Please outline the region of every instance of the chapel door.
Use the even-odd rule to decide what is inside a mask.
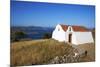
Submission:
[[[72,39],[72,34],[69,34],[69,43],[71,43]]]

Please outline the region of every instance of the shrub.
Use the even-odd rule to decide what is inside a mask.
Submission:
[[[43,39],[47,39],[51,38],[52,34],[50,33],[44,33],[43,38]]]
[[[11,39],[12,43],[14,41],[19,41],[19,40],[24,38],[28,35],[24,34],[26,33],[21,31],[17,31],[12,34],[11,35]]]

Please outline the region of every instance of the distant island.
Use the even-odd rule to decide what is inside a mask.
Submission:
[[[19,39],[24,39],[24,40],[35,40],[35,39],[42,39],[45,38],[45,36],[51,36],[54,29],[53,27],[40,27],[40,26],[11,26],[11,41],[16,41],[15,39],[19,40]],[[21,34],[21,36],[17,36],[17,35],[20,35]],[[22,34],[25,36],[22,36]],[[25,35],[24,34],[25,34]],[[16,36],[17,36],[17,37]]]

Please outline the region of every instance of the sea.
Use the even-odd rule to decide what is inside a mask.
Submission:
[[[23,32],[27,35],[26,38],[33,39],[42,39],[45,33],[48,33],[52,35],[52,33],[54,29],[53,27],[44,27],[30,26],[27,27],[23,26],[12,26],[11,29],[11,33],[13,33],[19,31]],[[12,36],[12,35],[11,34],[11,36]]]

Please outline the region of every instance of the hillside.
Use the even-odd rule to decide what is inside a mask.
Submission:
[[[59,42],[55,40],[51,39],[40,39],[40,40],[24,41],[17,42],[11,43],[11,65],[17,66],[20,65],[36,65],[45,64],[60,63],[67,63],[80,62],[89,61],[94,61],[94,59],[91,60],[91,57],[89,56],[91,55],[87,56],[82,56],[81,58],[81,55],[74,57],[74,53],[78,52],[77,49],[76,49],[69,44],[63,42]],[[94,47],[94,45],[92,46],[90,45],[88,49],[90,48],[92,49],[90,49],[88,53],[91,53],[91,50],[94,51],[93,47]],[[66,61],[62,61],[64,56],[66,57],[65,60]],[[88,60],[84,60],[84,58],[86,58],[87,58],[87,59]],[[89,57],[90,59],[88,59],[87,57]],[[82,46],[79,47],[82,48]],[[94,56],[94,52],[93,52],[93,54]],[[57,58],[59,58],[61,59],[57,59]],[[55,57],[56,59],[55,61]]]
[[[11,26],[11,42],[18,41],[21,39],[28,40],[41,39],[43,39],[45,34],[49,34],[51,36],[54,29],[53,27],[47,27],[33,26]],[[17,32],[21,32],[25,34],[25,36],[19,36],[15,33],[19,33]]]

